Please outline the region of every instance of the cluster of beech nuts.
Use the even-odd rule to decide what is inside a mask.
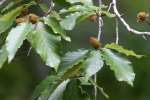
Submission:
[[[144,11],[142,11],[138,13],[137,16],[137,22],[148,22],[148,20],[149,14]]]
[[[26,9],[22,11],[20,15],[16,18],[16,23],[19,24],[25,22],[31,22],[32,24],[36,24],[38,22],[39,18],[40,17],[35,14],[29,13],[31,14],[29,14],[27,9]]]
[[[89,40],[90,43],[93,48],[98,49],[100,48],[100,43],[98,39],[94,37],[90,37]]]

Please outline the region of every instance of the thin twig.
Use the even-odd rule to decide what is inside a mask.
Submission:
[[[94,100],[97,100],[97,86],[94,86]],[[97,74],[95,74],[94,77],[94,82],[97,83]]]
[[[51,14],[51,12],[53,9],[54,5],[53,0],[49,0],[50,2],[50,4],[48,12],[46,14],[47,16],[50,12]]]
[[[119,42],[119,30],[118,23],[119,25],[118,20],[118,19],[116,17],[116,44],[120,43]]]
[[[98,21],[98,34],[97,38],[100,42],[100,40],[102,32],[103,21],[101,16],[99,16]],[[97,86],[94,86],[94,99],[97,100]],[[97,74],[95,74],[94,77],[94,82],[97,83]],[[102,1],[102,0],[99,0],[99,6],[101,9]],[[99,15],[101,15],[101,10],[100,8]]]
[[[101,35],[102,33],[103,21],[102,17],[99,16],[99,21],[98,19],[99,23],[98,34],[98,39],[100,42]]]
[[[130,26],[122,17],[117,8],[117,4],[116,0],[112,0],[114,13],[115,13],[118,18],[126,28],[129,32],[131,32],[135,34],[142,35],[150,35],[150,32],[141,32],[134,29],[130,27]]]
[[[109,97],[106,92],[105,94],[105,91],[103,90],[104,89],[97,85],[99,84],[96,83],[91,79],[88,80],[92,83],[90,84],[93,84],[96,88],[97,86],[97,90],[98,88],[104,96],[108,99]]]
[[[99,26],[98,24],[99,28],[98,26],[98,40],[100,41],[101,36],[102,32],[103,22],[103,20],[101,16],[99,16],[98,21]],[[101,9],[102,1],[102,0],[99,0],[99,6]],[[101,15],[101,10],[100,8],[99,15]]]
[[[108,13],[111,9],[113,4],[112,1],[109,5],[108,10],[107,9]]]

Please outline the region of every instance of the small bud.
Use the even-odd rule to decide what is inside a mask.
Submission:
[[[39,16],[38,16],[34,14],[29,14],[29,22],[31,22],[33,24],[37,23],[39,19]]]
[[[147,22],[148,20],[149,14],[143,11],[141,13],[140,11],[137,15],[137,21],[140,22]]]
[[[97,14],[94,14],[89,17],[90,21],[91,21],[95,22],[97,19]]]
[[[100,47],[100,43],[98,39],[94,37],[90,37],[89,41],[91,45],[93,48],[98,49]]]

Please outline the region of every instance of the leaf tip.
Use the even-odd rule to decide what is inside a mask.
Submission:
[[[71,38],[70,37],[66,37],[66,41],[71,42]]]
[[[14,58],[13,55],[8,55],[8,63],[11,63],[12,59]]]

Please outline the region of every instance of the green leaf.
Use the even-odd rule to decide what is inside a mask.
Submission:
[[[102,69],[100,68],[102,68],[104,63],[101,57],[101,54],[99,50],[94,50],[90,52],[89,55],[85,61],[83,62],[82,66],[85,66],[83,67],[85,72],[85,76],[88,78],[95,74],[100,70]]]
[[[24,7],[18,7],[18,8],[8,13],[1,17],[0,18],[0,33],[4,32],[5,31],[10,27],[12,27],[10,26],[14,23],[13,22],[18,15],[19,15],[23,8]]]
[[[64,90],[65,92],[66,87],[70,80],[69,79],[62,82],[62,83],[58,85],[58,86],[52,94],[50,95],[48,100],[61,100],[61,99],[63,95]]]
[[[62,19],[60,15],[60,14],[55,11],[53,11],[47,16],[52,17],[59,21]]]
[[[55,76],[50,76],[52,75],[49,76],[43,80],[40,84],[36,86],[35,90],[34,90],[32,95],[30,99],[31,100],[35,100],[40,96],[42,92],[48,88],[48,87],[53,85],[54,83],[55,85],[55,81],[56,83],[59,79],[59,77]]]
[[[100,12],[104,13],[108,13],[110,12],[103,11],[102,8],[107,8],[103,5],[101,6],[101,10],[100,8],[96,6],[92,6],[80,5],[74,5],[66,9],[61,9],[59,13],[62,14],[70,13],[77,12],[81,12],[82,14],[85,13],[89,13],[94,12],[96,15],[96,12],[102,11]]]
[[[89,10],[88,8],[87,10],[87,6],[79,5],[74,5],[72,6],[67,9],[61,9],[59,13],[62,14],[68,13],[79,12],[83,12]]]
[[[7,54],[6,47],[4,45],[0,51],[0,67],[1,69],[3,65],[7,59]]]
[[[5,13],[3,12],[10,10],[10,8],[12,8],[15,4],[15,2],[9,2],[8,5],[1,10],[1,13]]]
[[[64,9],[60,10],[60,14],[66,14],[71,13],[80,12],[81,15],[77,18],[76,22],[77,24],[85,20],[86,19],[87,19],[92,15],[96,13],[96,11],[95,13],[96,8],[94,8],[87,6],[77,5],[75,5],[68,8],[69,9]]]
[[[70,80],[66,80],[61,82],[59,81],[54,81],[56,82],[50,85],[49,86],[49,87],[42,92],[40,98],[39,96],[38,100],[63,100],[61,99],[64,91],[66,87],[66,86]]]
[[[113,14],[107,11],[102,11],[100,12],[106,15],[106,16],[111,18],[115,17],[115,14]]]
[[[75,52],[70,52],[65,55],[62,59],[62,62],[61,63],[58,71],[59,75],[63,76],[64,79],[69,78],[67,77],[72,78],[81,74],[81,73],[85,73],[82,75],[86,76],[87,79],[93,75],[101,69],[103,65],[103,61],[102,61],[100,52],[98,51],[93,51],[89,52],[89,50],[80,50]]]
[[[70,37],[67,37],[65,30],[60,26],[59,22],[56,18],[49,16],[45,17],[44,18],[44,23],[51,27],[54,33],[59,34],[67,41],[71,41]]]
[[[44,12],[46,13],[46,11],[47,13],[49,9],[48,4],[44,3],[40,3],[38,4],[43,11]]]
[[[82,61],[85,57],[88,52],[88,50],[79,50],[75,52],[71,52],[67,53],[62,59],[64,61],[60,64],[62,64],[59,68],[58,72],[58,76],[54,77],[50,77],[44,80],[35,90],[35,92],[34,92],[31,100],[35,100],[38,96],[39,97],[38,100],[60,100],[62,99],[62,95],[66,87],[66,86],[70,80],[69,79],[77,74],[81,68],[81,66],[78,66],[81,61],[82,63]]]
[[[37,23],[36,28],[36,30],[31,33],[28,37],[28,39],[31,44],[36,50],[36,51],[42,58],[46,63],[46,65],[47,65],[55,69],[56,71],[58,67],[60,62],[60,57],[58,53],[59,49],[59,44],[61,40],[60,36],[55,35],[51,34],[51,33],[42,22],[38,22],[40,23]]]
[[[14,7],[19,3],[22,1],[20,0],[9,0],[9,3],[7,0],[6,5],[4,3],[4,6],[2,10],[1,11],[2,13],[6,13],[5,12],[10,10]]]
[[[63,92],[55,92],[53,91],[57,91],[57,87],[59,91],[58,85],[59,86],[61,86],[60,84],[66,81],[63,80],[67,80],[77,75],[80,71],[82,66],[80,66],[80,64],[85,58],[88,52],[88,50],[77,50],[79,51],[71,52],[66,53],[64,57],[62,57],[62,61],[60,66],[58,70],[58,76],[60,80],[54,81],[53,80],[54,84],[50,84],[49,86],[50,88],[45,89],[42,93],[41,91],[42,95],[41,95],[39,100],[47,100],[50,96],[51,100],[52,100],[53,97],[56,98],[56,95],[57,93],[61,94]],[[55,99],[54,100],[59,100],[59,98]],[[60,96],[62,95],[58,96],[57,97],[62,97]],[[65,90],[63,89],[65,88],[61,89],[61,90]],[[33,98],[32,100],[34,100]]]
[[[72,30],[76,24],[78,24],[87,19],[92,15],[95,15],[97,11],[98,13],[99,11],[99,10],[108,17],[115,17],[114,14],[112,14],[109,12],[98,9],[100,8],[96,6],[91,6],[79,5],[75,5],[68,8],[69,9],[64,9],[60,10],[60,14],[68,14],[68,13],[71,15],[67,15],[65,19],[63,19],[60,23],[62,27],[66,30]],[[105,8],[104,4],[102,7],[103,8]]]
[[[63,96],[63,100],[90,100],[90,98],[86,92],[84,91],[83,90],[81,86],[80,87],[80,82],[77,80],[72,80],[67,86],[65,91],[64,92]]]
[[[33,28],[31,24],[25,23],[23,23],[18,26],[12,29],[11,30],[8,35],[6,39],[6,47],[8,54],[8,61],[11,62],[11,61],[14,57],[17,51],[21,46],[23,43],[23,42],[26,38],[29,33]]]
[[[56,80],[54,76],[54,80],[48,78],[39,85],[35,91],[34,95],[33,96],[34,98],[30,100],[34,100],[38,97],[40,98],[37,100],[62,100],[62,94],[64,91],[66,87],[66,86],[70,80],[70,79],[75,77],[76,76],[80,75],[82,72],[82,70],[80,70],[84,67],[82,66],[83,60],[84,62],[87,56],[88,58],[89,50],[77,50],[79,51],[71,52],[66,53],[64,57],[62,57],[62,61],[58,70],[58,75],[55,77],[57,78]],[[77,90],[77,95],[81,96],[79,100],[89,100],[88,96],[87,98],[87,93],[86,95],[82,93],[83,94],[78,94],[81,93],[77,88],[78,92]],[[98,55],[97,55],[97,56],[101,57]],[[63,99],[66,100],[68,99]]]
[[[103,11],[102,8],[106,8],[106,6],[102,5],[100,10],[100,8],[96,6],[92,6],[88,5],[89,6],[85,5],[74,5],[68,8],[69,9],[64,9],[60,10],[60,12],[58,13],[63,14],[73,13],[77,12],[75,13],[80,13],[80,15],[77,19],[77,24],[83,21],[83,20],[88,19],[91,15],[95,15],[97,11],[98,12],[101,11],[101,13],[102,13],[108,17],[115,17],[115,15],[107,11]]]
[[[65,29],[66,30],[72,30],[76,24],[76,22],[77,18],[82,14],[78,12],[74,12],[76,13],[73,13],[65,17],[65,19],[63,19],[60,23],[61,27]]]
[[[31,6],[32,4],[31,2],[30,4],[26,4],[19,7],[15,9],[0,17],[0,35],[3,31],[4,32],[11,27],[13,23],[16,18],[21,12],[21,11],[27,7]]]
[[[111,70],[114,71],[116,77],[118,81],[124,81],[133,86],[133,82],[135,78],[135,72],[134,74],[131,64],[130,66],[131,62],[127,61],[129,60],[124,59],[121,57],[113,53],[111,50],[104,48],[103,51],[103,58],[106,62],[107,65],[109,65]]]
[[[68,2],[72,4],[77,3],[81,3],[87,5],[93,5],[93,4],[92,0],[66,0],[66,2]]]
[[[63,7],[65,7],[71,4],[69,4],[69,3],[64,0],[54,0],[53,2]]]
[[[62,61],[58,70],[59,75],[60,73],[63,74],[66,72],[68,71],[66,70],[72,69],[75,65],[77,68],[76,64],[77,65],[82,62],[83,62],[85,58],[86,58],[89,51],[87,50],[83,50],[79,49],[78,51],[70,52],[67,53],[63,56],[65,57],[62,57],[61,61]]]
[[[83,21],[87,19],[92,15],[96,13],[93,12],[86,12],[88,13],[83,13],[77,20],[77,24],[82,22]]]
[[[104,47],[106,48],[114,50],[120,52],[118,53],[122,53],[126,55],[127,56],[133,56],[139,58],[143,57],[141,56],[143,55],[137,55],[134,51],[130,50],[128,50],[117,44],[113,43],[112,44],[108,44]]]
[[[67,84],[68,84],[70,80],[61,80],[60,77],[55,76],[51,76],[51,75],[49,76],[45,79],[37,86],[32,95],[30,100],[36,100],[38,97],[38,100],[60,100],[60,97],[61,99],[63,93],[65,89]]]

